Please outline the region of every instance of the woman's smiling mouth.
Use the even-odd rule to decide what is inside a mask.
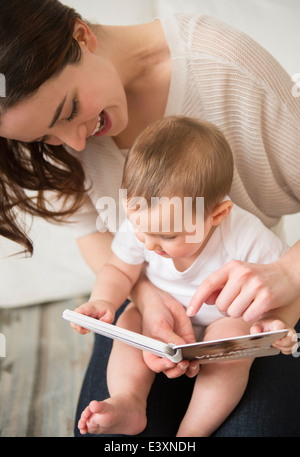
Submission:
[[[98,117],[98,120],[95,128],[90,135],[91,136],[99,136],[100,134],[103,135],[107,131],[109,126],[107,125],[109,124],[107,121],[107,116],[104,110],[103,110]]]

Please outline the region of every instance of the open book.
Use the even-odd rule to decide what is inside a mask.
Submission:
[[[118,340],[135,347],[152,353],[161,357],[167,358],[176,363],[184,359],[189,360],[198,359],[201,364],[244,358],[275,355],[281,352],[272,346],[273,342],[287,335],[288,330],[282,330],[262,333],[231,338],[180,345],[167,344],[140,334],[98,320],[66,309],[63,313],[63,318],[80,326],[107,337]]]

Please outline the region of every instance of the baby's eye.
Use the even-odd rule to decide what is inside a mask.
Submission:
[[[175,239],[177,237],[175,236],[161,236],[161,239],[165,241],[170,241]]]

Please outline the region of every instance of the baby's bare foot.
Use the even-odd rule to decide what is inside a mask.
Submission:
[[[145,405],[137,398],[133,396],[124,394],[115,396],[103,401],[92,401],[86,409],[84,410],[78,423],[78,427],[81,434],[89,433],[94,434],[114,434],[135,435],[143,431],[146,425],[146,416]]]

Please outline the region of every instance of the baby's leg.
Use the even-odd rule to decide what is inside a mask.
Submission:
[[[240,359],[231,361],[205,364],[202,365],[196,380],[192,397],[188,408],[179,428],[177,435],[183,437],[210,436],[223,422],[237,405],[241,398],[247,385],[249,372],[253,359]],[[210,340],[244,335],[249,333],[250,325],[240,319],[224,318],[211,324],[207,328],[203,339],[208,341]]]
[[[94,434],[122,434],[135,435],[141,432],[146,426],[146,403],[149,392],[154,379],[154,374],[146,365],[143,360],[142,351],[119,341],[115,340],[113,346],[108,365],[107,372],[107,380],[110,397],[104,401],[92,401],[82,414],[78,424],[81,433],[84,434],[88,432]],[[142,319],[140,313],[131,303],[122,314],[117,323],[118,326],[140,333],[142,329]]]

